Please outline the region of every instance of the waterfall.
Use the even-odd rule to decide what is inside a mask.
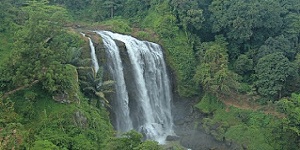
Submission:
[[[129,109],[128,102],[129,104],[128,94],[125,83],[121,58],[120,56],[118,47],[114,41],[108,36],[103,34],[102,36],[104,45],[105,45],[107,52],[108,63],[109,69],[115,82],[116,98],[116,100],[114,104],[113,110],[116,115],[115,114],[116,120],[116,128],[118,131],[125,132],[130,130],[133,129],[131,119],[129,115],[130,114]]]
[[[99,71],[99,66],[95,51],[95,48],[93,43],[91,39],[91,38],[88,37],[89,41],[89,43],[91,51],[91,55],[92,61],[94,68],[94,69],[97,74],[98,69]]]
[[[99,64],[96,56],[95,49],[94,45],[90,37],[87,37],[89,41],[89,45],[91,50],[91,54],[92,62],[94,69],[95,73],[96,71],[96,74],[99,69]],[[82,36],[86,37],[86,36],[83,32],[82,34],[81,32]]]
[[[165,141],[166,136],[173,134],[171,110],[171,94],[168,77],[161,47],[157,44],[145,41],[140,41],[130,36],[114,33],[107,31],[96,31],[102,38],[107,52],[109,69],[116,83],[115,87],[116,89],[116,99],[112,106],[115,116],[116,121],[115,126],[118,131],[125,132],[134,129],[142,133],[146,137],[144,138],[155,140],[161,143]],[[119,49],[116,44],[116,40],[125,43],[127,53],[129,61],[126,70],[122,69],[125,62],[122,61]]]

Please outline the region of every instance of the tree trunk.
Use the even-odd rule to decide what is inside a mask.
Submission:
[[[9,95],[13,94],[18,91],[22,90],[28,87],[30,87],[39,82],[39,80],[36,80],[31,83],[31,84],[19,87],[14,90],[8,92],[4,94],[2,98],[4,99],[8,97]]]
[[[112,5],[110,9],[111,13],[109,14],[111,14],[111,18],[115,17],[114,16],[114,6]]]

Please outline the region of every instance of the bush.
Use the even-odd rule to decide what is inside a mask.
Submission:
[[[39,140],[34,142],[34,147],[33,145],[32,150],[59,150],[59,148],[51,142],[47,140]]]
[[[111,30],[114,32],[116,32],[124,34],[130,34],[132,30],[132,28],[130,26],[128,21],[124,19],[120,18],[115,18],[104,22],[103,25],[108,26],[110,29]]]
[[[251,92],[252,88],[249,84],[245,83],[241,83],[239,88],[238,89],[239,92],[243,94],[245,94]]]
[[[201,100],[195,107],[199,109],[204,113],[208,114],[212,113],[216,110],[221,109],[224,107],[224,104],[221,102],[214,96],[207,94],[205,94],[203,98]]]
[[[145,141],[138,146],[139,147],[134,148],[134,150],[162,150],[162,149],[158,144],[158,142],[154,141],[147,141],[149,140]]]

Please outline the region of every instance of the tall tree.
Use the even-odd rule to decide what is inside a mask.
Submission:
[[[288,59],[288,58],[284,56],[282,52],[277,52],[265,56],[258,60],[257,67],[256,65],[255,72],[257,79],[255,83],[257,90],[260,95],[268,97],[274,100],[275,99],[281,98],[283,93],[288,89],[285,89],[287,84],[288,79],[291,78],[297,74],[296,69]]]
[[[274,38],[272,37],[268,38],[263,45],[259,48],[258,53],[256,59],[262,58],[262,57],[267,55],[270,54],[277,52],[282,52],[289,60],[293,60],[294,59],[296,54],[296,50],[294,49],[293,49],[292,45],[289,40],[282,35]]]
[[[117,9],[118,9],[123,6],[123,1],[119,0],[104,0],[103,5],[103,7],[109,9],[110,13],[110,18],[113,18],[115,16]]]
[[[206,92],[207,92],[220,96],[226,95],[238,88],[238,81],[237,83],[238,78],[237,74],[236,74],[228,69],[228,57],[226,45],[227,45],[223,38],[217,38],[216,41],[217,42],[203,43],[203,47],[204,55],[201,61],[200,65],[198,65],[194,79],[197,83],[202,85]]]
[[[178,21],[183,28],[192,32],[198,30],[200,30],[202,26],[202,24],[204,20],[203,14],[203,10],[199,8],[199,6],[198,1],[194,0],[172,0],[171,3],[174,12],[178,19]]]
[[[92,71],[88,73],[87,78],[86,80],[82,80],[80,81],[83,92],[90,97],[97,98],[99,98],[100,99],[102,104],[107,104],[109,103],[105,96],[105,94],[112,93],[113,91],[113,89],[114,81],[110,80],[106,81],[103,81],[102,76],[103,78],[103,72],[101,67],[98,72],[94,72],[96,71],[93,69],[90,70]]]
[[[299,51],[300,37],[300,5],[299,1],[295,0],[283,0],[285,1],[281,1],[281,4],[284,9],[285,9],[285,14],[282,16],[284,16],[283,33],[294,45],[293,46],[297,47]]]
[[[1,74],[5,75],[5,77],[1,77],[0,81],[1,85],[1,89],[8,90],[17,89],[31,85],[39,81],[47,91],[52,93],[57,92],[65,92],[63,91],[69,89],[75,85],[70,82],[74,76],[74,66],[66,65],[67,61],[66,52],[73,41],[77,42],[76,40],[72,41],[74,38],[70,41],[63,39],[64,43],[60,44],[55,41],[62,35],[66,35],[62,29],[62,25],[66,19],[67,14],[65,9],[61,7],[48,5],[48,3],[44,1],[40,2],[36,1],[32,1],[22,8],[22,11],[27,14],[28,17],[26,22],[22,29],[16,32],[17,36],[15,44],[15,48],[14,55],[10,58],[10,62],[6,62],[8,68],[1,68]]]

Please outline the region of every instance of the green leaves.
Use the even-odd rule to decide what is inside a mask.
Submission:
[[[284,131],[284,133],[287,139],[288,139],[287,142],[288,143],[290,144],[286,146],[290,149],[292,149],[300,146],[299,142],[300,140],[300,95],[295,93],[293,93],[290,98],[285,98],[278,101],[277,104],[281,112],[283,112],[287,115],[282,127]]]
[[[115,150],[120,150],[118,149],[127,150],[159,150],[163,149],[158,145],[158,143],[154,141],[146,141],[142,142],[143,135],[133,130],[130,131],[125,133],[120,136],[122,137],[114,137],[108,140],[106,144],[105,145],[104,149]]]
[[[288,39],[282,35],[280,36],[274,37],[270,37],[265,41],[264,45],[263,45],[260,47],[257,55],[257,59],[261,58],[266,55],[278,52],[282,52],[285,57],[289,58],[289,60],[293,60],[295,57],[296,51],[297,50],[293,49],[292,45]]]
[[[103,68],[100,68],[97,73],[96,73],[94,69],[88,70],[91,72],[87,72],[88,74],[86,79],[84,80],[80,80],[80,86],[85,94],[90,97],[99,99],[102,103],[108,106],[109,106],[109,101],[106,99],[105,94],[111,93],[115,92],[113,91],[115,82],[111,80],[103,81],[102,76],[103,78],[102,72],[103,74]]]
[[[8,65],[0,72],[7,77],[0,79],[1,89],[7,90],[18,89],[21,87],[26,87],[38,80],[46,91],[52,93],[63,93],[69,90],[75,92],[78,85],[72,82],[77,80],[77,71],[71,66],[67,64],[70,63],[76,66],[79,62],[80,48],[78,48],[81,44],[79,39],[79,35],[73,35],[64,30],[62,26],[68,19],[67,11],[61,7],[50,5],[45,1],[30,1],[19,10],[25,14],[22,19],[26,20],[19,30],[15,31],[16,32],[13,50],[14,55],[10,58],[10,62],[7,61],[5,65]],[[6,81],[11,80],[10,83]]]
[[[15,31],[18,27],[18,25],[22,24],[23,20],[25,20],[21,17],[24,17],[21,11],[20,10],[20,6],[17,5],[21,3],[20,1],[22,0],[2,0],[0,4],[0,33]],[[15,32],[11,32],[13,33]]]
[[[226,46],[226,42],[219,38],[217,38],[216,41],[217,42],[203,43],[203,51],[205,52],[203,58],[200,63],[197,67],[196,73],[194,77],[194,81],[198,82],[197,83],[202,85],[205,90],[206,91],[216,95],[219,96],[225,95],[238,88],[238,84],[237,80],[238,78],[237,74],[236,74],[228,69],[228,56]]]
[[[253,70],[253,60],[247,57],[249,56],[243,54],[241,55],[240,55],[236,61],[235,60],[234,67],[236,72],[241,75],[245,75],[249,73],[249,72]]]
[[[253,33],[257,31],[256,28],[277,29],[281,28],[282,22],[281,13],[283,13],[283,9],[282,9],[277,1],[262,1],[256,0],[252,1],[242,0],[213,0],[209,8],[212,14],[211,16],[211,20],[213,23],[213,32],[217,32],[224,31],[227,33],[228,38],[241,41],[245,41],[250,39],[253,35]]]
[[[77,81],[76,74],[77,74],[76,69],[74,66],[70,65],[65,65],[61,64],[58,62],[54,61],[44,73],[46,75],[42,75],[40,80],[43,81],[43,88],[50,92],[51,93],[62,93],[71,89],[75,91],[72,92],[75,92],[76,90],[77,83],[73,83]]]
[[[203,12],[203,10],[199,8],[198,3],[200,3],[194,0],[172,0],[171,3],[171,5],[175,14],[179,20],[181,26],[186,30],[191,31],[200,30],[204,21]]]
[[[47,140],[38,140],[34,142],[34,147],[33,145],[32,150],[41,150],[39,149],[48,150],[59,150],[59,147],[58,147],[51,142]]]
[[[259,60],[255,69],[255,72],[257,79],[255,83],[256,86],[259,94],[271,98],[279,98],[281,97],[285,87],[288,78],[291,77],[296,74],[296,70],[286,57],[282,54],[284,53],[277,52],[277,53],[270,54],[265,56],[260,59]]]
[[[151,1],[147,0],[138,0],[140,1],[134,0],[127,0],[124,5],[124,17],[128,18],[129,19],[137,18],[137,20],[132,20],[133,22],[137,22],[143,19],[146,15],[150,6]]]
[[[15,112],[14,107],[14,103],[10,100],[3,100],[1,96],[0,98],[0,115],[1,113],[0,122],[0,128],[5,126],[10,123],[15,122],[17,120],[18,114]]]
[[[52,38],[57,35],[61,28],[63,24],[64,23],[68,20],[67,17],[67,11],[61,7],[54,6],[48,5],[46,1],[39,2],[35,1],[31,1],[28,6],[22,8],[23,11],[28,15],[28,19],[26,22],[25,27],[22,33],[19,34],[23,37],[24,37],[25,42],[30,43],[34,41],[36,43],[42,43],[48,39],[48,38]]]

